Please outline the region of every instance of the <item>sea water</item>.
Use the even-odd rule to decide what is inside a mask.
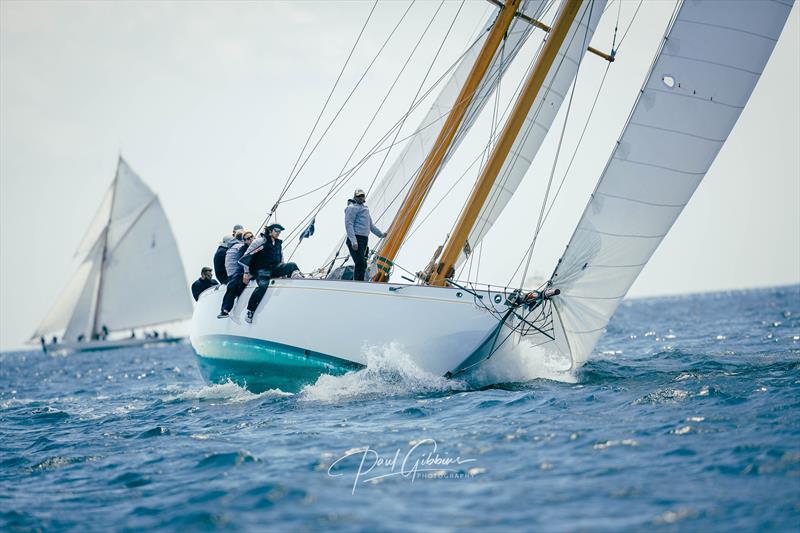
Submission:
[[[31,351],[0,354],[0,531],[55,529],[96,530],[153,528],[167,530],[374,530],[527,529],[554,531],[641,529],[672,530],[797,530],[800,526],[800,286],[783,288],[625,301],[589,361],[578,373],[567,373],[519,353],[502,356],[474,375],[452,381],[420,372],[399,345],[368,347],[369,369],[339,377],[324,377],[294,396],[277,390],[254,394],[232,383],[209,385],[201,381],[190,345],[63,355]]]

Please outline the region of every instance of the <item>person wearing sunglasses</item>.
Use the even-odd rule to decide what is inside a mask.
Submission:
[[[239,261],[244,270],[245,284],[254,276],[258,285],[248,300],[246,322],[251,323],[258,307],[266,292],[272,278],[291,277],[295,278],[302,277],[299,271],[299,267],[294,263],[283,263],[281,232],[285,229],[282,225],[275,223],[266,227],[259,238],[254,240]]]

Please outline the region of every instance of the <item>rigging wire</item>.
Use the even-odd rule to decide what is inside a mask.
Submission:
[[[293,181],[292,177],[321,119],[339,83],[372,16],[378,4],[378,0],[375,0],[369,13],[335,81],[322,108],[319,113],[311,130],[285,183],[273,208],[259,227],[259,231],[266,225],[280,201],[287,191]]]
[[[480,40],[481,36],[479,35],[471,39],[471,43],[466,49],[451,65],[422,95],[418,100],[412,101],[412,105],[409,109],[387,132],[368,152],[366,156],[358,163],[343,173],[313,189],[288,199],[284,199],[281,203],[286,203],[304,197],[324,188],[337,180],[343,176],[358,170],[365,160],[372,156],[385,151],[412,138],[421,132],[437,123],[448,111],[437,117],[428,124],[420,127],[415,131],[400,139],[395,141],[387,146],[381,147],[383,143],[397,128],[401,127],[405,120],[430,94],[444,80],[447,75],[451,73]]]
[[[610,70],[611,63],[608,63],[595,95],[594,99],[580,136],[571,156],[570,161],[561,179],[560,183],[546,212],[542,224],[546,223],[572,167],[594,113],[596,106],[605,84],[606,78]],[[618,53],[626,36],[634,23],[644,0],[640,0],[634,13],[615,50]],[[522,265],[522,259],[512,275],[512,280]],[[674,10],[677,11],[678,1]],[[672,17],[674,18],[674,11]]]
[[[575,80],[573,83],[562,129],[559,139],[556,151],[542,204],[532,242],[529,248],[527,261],[520,284],[520,288],[524,286],[524,281],[527,275],[532,258],[533,251],[542,225],[542,221],[550,192],[563,142],[568,123],[578,79],[583,62],[578,63],[578,69]],[[582,51],[588,46],[587,42],[589,31],[589,25],[587,25],[582,44]],[[589,5],[589,21],[591,19],[594,2]]]
[[[435,209],[440,205],[445,198],[454,188],[457,183],[453,185],[437,203],[434,207],[419,223],[415,224],[415,229],[406,236],[403,241],[404,245],[412,236],[430,216]],[[535,57],[534,60],[529,67],[527,73],[520,81],[516,89],[514,94],[518,94],[525,79],[532,68],[532,66],[535,62]],[[512,98],[507,105],[503,115],[505,118],[515,98]],[[499,69],[496,75],[499,83],[505,67]],[[490,152],[489,145],[491,143],[491,139],[484,151],[488,161],[488,153]],[[536,57],[540,53],[543,43],[542,43],[537,51]],[[538,12],[532,16],[538,17],[541,16]],[[509,57],[507,62],[510,62],[514,57]],[[457,180],[459,181],[465,176],[462,174],[463,175]],[[550,6],[552,6],[554,2],[550,2]],[[550,8],[548,6],[545,11]]]
[[[413,50],[412,53],[408,58],[402,67],[377,108],[371,118],[342,167],[339,173],[339,177],[344,173],[353,157],[366,136],[370,128],[376,119],[392,92],[413,55]],[[378,57],[410,11],[416,0],[412,0],[408,7],[399,20],[376,55],[373,61]],[[418,46],[427,31],[427,27],[414,49]],[[331,186],[331,190],[337,185],[335,179]],[[313,216],[316,217],[319,213],[318,209]],[[328,191],[329,196],[332,191]]]
[[[432,70],[435,63],[438,58],[451,31],[464,5],[464,0],[463,0],[447,31],[431,61],[425,74],[414,96],[411,101],[412,105],[417,99],[421,90],[428,78]],[[367,195],[371,192],[389,156],[391,150],[387,150],[379,166],[367,191]],[[409,110],[403,117],[399,127],[396,131],[395,136],[390,146],[393,146],[403,127],[407,118],[410,114],[410,107]],[[431,21],[431,24],[438,13],[438,9]],[[441,2],[440,9],[444,2]]]
[[[408,56],[379,105],[344,164],[336,178],[317,188],[314,191],[322,189],[326,185],[330,185],[331,187],[313,213],[312,219],[315,218],[324,207],[333,193],[342,187],[337,187],[339,179],[346,175],[347,167],[361,144],[366,135],[402,76],[414,55],[424,39],[444,4],[444,0],[442,0],[411,51]],[[386,151],[387,155],[397,138],[405,118],[402,118],[399,126],[393,127],[396,131],[395,138]],[[412,0],[412,2],[409,6],[391,33],[395,32],[412,7],[416,0]],[[420,85],[415,96],[418,96],[427,78],[427,73],[426,77]],[[299,246],[302,241],[298,241],[290,255],[290,259]],[[378,153],[373,149],[372,154]],[[305,192],[303,196],[309,194]],[[385,134],[383,138],[387,138]]]
[[[469,46],[435,82],[416,101],[412,101],[412,105],[409,109],[382,138],[378,140],[362,159],[352,167],[332,180],[315,189],[295,198],[307,195],[334,182],[335,191],[333,187],[311,211],[321,210],[333,197],[355,174],[371,157],[382,151],[387,151],[397,144],[413,137],[423,130],[436,124],[441,117],[447,115],[447,111],[428,124],[421,127],[403,139],[393,142],[387,147],[379,148],[395,131],[399,132],[406,119],[445,78],[458,66],[461,61],[474,47],[480,40],[479,36]],[[464,3],[462,0],[462,4],[452,21],[432,62],[417,92],[418,96],[444,44],[452,29]],[[303,227],[305,222],[311,218],[310,213],[293,229],[288,238],[292,237],[299,229]],[[346,176],[341,183],[335,184],[339,179]]]
[[[499,183],[500,187],[493,187],[492,196],[486,203],[486,207],[491,204],[489,211],[490,214],[495,208],[499,200],[500,192],[505,186],[510,176],[513,169],[521,154],[520,152],[516,152],[506,167],[504,174]],[[521,138],[521,144],[524,145],[534,126],[544,106],[545,101],[552,87],[552,81],[547,87],[538,106],[533,114],[524,134]],[[535,65],[536,60],[541,53],[544,44],[544,40],[540,45],[517,89],[518,93],[524,80],[528,78]],[[566,58],[566,53],[560,60],[555,72],[559,72]],[[479,233],[482,233],[489,221],[488,218],[484,218],[483,225]],[[569,40],[567,47],[569,47],[577,35],[577,30]],[[588,13],[584,10],[584,16]]]
[[[294,182],[322,141],[342,112],[364,79],[371,69],[377,59],[388,43],[397,28],[397,26],[385,40],[356,83],[339,108],[330,122],[308,154],[298,169],[289,186]]]
[[[408,111],[402,116],[396,129],[394,138],[385,151],[384,157],[368,189],[367,194],[370,193],[387,159],[392,147],[398,144],[397,139],[407,118],[418,104],[417,98],[422,90],[443,47],[464,5],[465,0],[462,1],[434,57],[413,98]],[[444,4],[444,0],[440,4],[402,68],[398,78],[410,61],[432,24]],[[354,172],[336,188],[335,184],[323,200],[317,212],[321,211],[334,194],[343,188],[347,181],[348,181],[354,176]],[[344,243],[344,238],[338,248],[336,255],[339,254]]]
[[[500,198],[500,194],[505,187],[518,160],[522,153],[518,151],[513,153],[512,158],[509,163],[505,165],[506,169],[499,182],[499,187],[493,187],[491,197],[487,199],[486,205],[488,210],[475,240],[482,241],[482,236],[489,222],[489,216],[495,209]],[[532,116],[524,133],[521,138],[520,145],[523,146],[532,132],[537,120],[544,107],[544,104],[552,88],[552,80],[551,83],[547,86],[540,102]],[[545,42],[544,40],[540,45],[536,55],[529,66],[524,80],[529,76],[534,67],[536,59],[540,54]],[[559,72],[567,56],[563,55],[556,68],[555,73]],[[571,37],[567,47],[569,47],[577,35],[577,30]],[[471,236],[475,230],[474,227],[470,234]]]

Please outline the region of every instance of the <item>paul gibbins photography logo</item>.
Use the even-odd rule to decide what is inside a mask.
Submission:
[[[327,470],[330,477],[346,477],[352,474],[352,495],[361,483],[374,483],[386,478],[397,477],[407,479],[412,483],[417,479],[437,479],[448,478],[453,479],[470,478],[485,470],[473,467],[465,469],[460,466],[470,463],[474,463],[477,459],[469,459],[451,455],[445,452],[439,453],[439,446],[435,440],[428,438],[410,442],[410,448],[405,451],[399,447],[390,455],[383,455],[369,446],[352,449],[334,461]]]

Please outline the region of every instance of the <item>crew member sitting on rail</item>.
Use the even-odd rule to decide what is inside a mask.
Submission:
[[[284,228],[278,223],[267,226],[259,238],[254,240],[240,260],[246,281],[254,274],[258,285],[248,301],[246,322],[251,323],[255,312],[267,290],[271,278],[290,277],[294,278],[301,277],[298,266],[294,263],[283,263],[282,248],[282,241],[279,237]]]
[[[227,318],[234,305],[235,299],[239,297],[246,287],[249,280],[249,275],[245,278],[243,269],[239,261],[245,251],[252,241],[254,236],[252,232],[248,231],[243,233],[239,231],[235,237],[235,242],[228,250],[226,254],[226,270],[228,277],[226,292],[223,298],[220,313],[217,318]]]

